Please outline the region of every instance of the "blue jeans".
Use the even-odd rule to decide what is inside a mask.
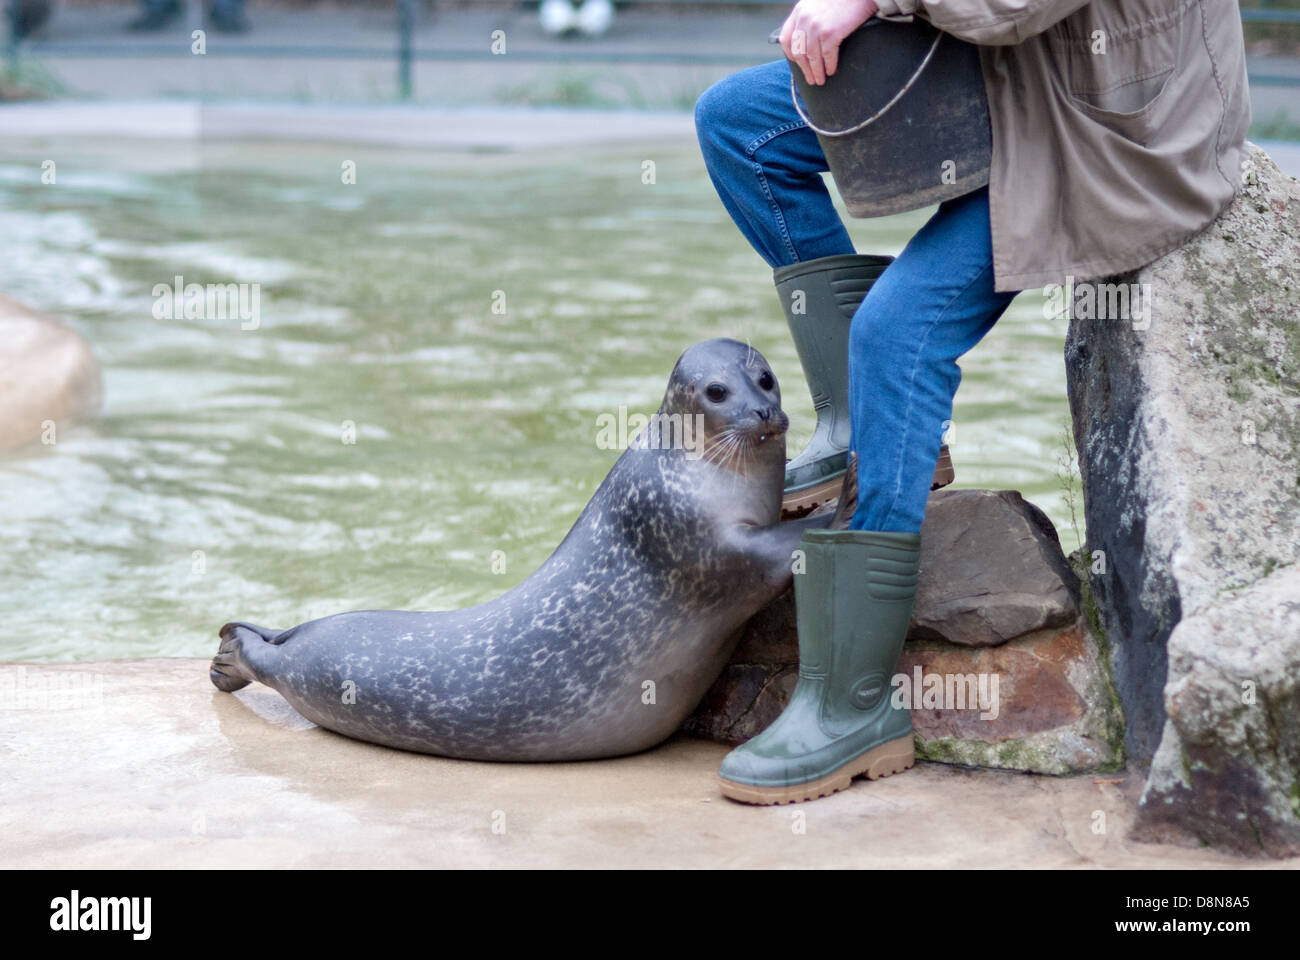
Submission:
[[[853,450],[858,454],[858,506],[849,526],[853,529],[919,533],[942,440],[962,374],[956,361],[990,330],[1016,294],[994,292],[988,195],[986,187],[943,204],[872,287],[852,320],[849,341],[849,395]],[[828,169],[820,144],[791,106],[789,64],[784,59],[733,74],[708,89],[696,103],[695,122],[706,166],[723,204],[750,244],[772,267],[855,251],[820,175]]]

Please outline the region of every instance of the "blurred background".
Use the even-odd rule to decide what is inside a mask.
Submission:
[[[0,292],[84,342],[103,379],[101,414],[0,454],[0,660],[211,654],[219,625],[236,618],[279,627],[352,608],[448,608],[484,601],[524,578],[555,548],[619,453],[596,443],[599,417],[655,410],[676,356],[693,342],[717,335],[748,339],[767,356],[782,383],[793,455],[813,431],[813,410],[766,266],[746,244],[718,201],[698,153],[690,107],[714,79],[776,56],[765,38],[784,19],[789,3],[636,3],[268,2],[264,0],[4,0],[8,35],[0,68]],[[1026,291],[963,366],[950,440],[960,486],[1018,489],[1048,513],[1068,554],[1083,542],[1083,516],[1069,435],[1062,352],[1066,321],[1045,314],[1043,291]],[[1300,0],[1244,1],[1257,137],[1289,172],[1299,173]],[[257,319],[161,312],[173,289],[189,284],[236,285],[257,295]],[[860,252],[897,253],[930,214],[926,210],[848,225]],[[12,361],[57,395],[50,358],[35,346]]]
[[[687,109],[704,86],[735,68],[770,59],[767,32],[782,20],[789,3],[752,0],[712,3],[689,0],[498,2],[489,0],[89,0],[2,0],[9,12],[10,51],[0,96],[290,98],[303,101],[376,102],[407,100],[437,104],[514,104]],[[1249,50],[1258,136],[1300,137],[1300,0],[1240,0]],[[208,29],[206,60],[192,55],[190,35],[195,28]],[[502,43],[493,47],[493,31],[502,31]]]

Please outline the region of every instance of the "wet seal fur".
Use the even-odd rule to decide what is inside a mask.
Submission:
[[[829,523],[826,515],[779,523],[785,466],[786,415],[781,411],[779,385],[762,355],[735,340],[710,340],[687,349],[673,370],[656,423],[702,413],[703,447],[647,442],[645,431],[620,457],[555,552],[527,579],[498,598],[476,607],[446,612],[359,611],[317,619],[280,632],[244,623],[226,623],[209,675],[219,690],[234,691],[255,680],[274,688],[305,717],[323,727],[353,738],[407,750],[458,758],[503,761],[582,760],[633,753],[658,744],[675,731],[721,672],[739,626],[790,586],[793,554],[804,529]]]

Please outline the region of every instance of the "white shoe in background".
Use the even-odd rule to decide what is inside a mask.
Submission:
[[[556,36],[577,28],[578,24],[578,14],[569,0],[544,0],[540,7],[539,14],[540,21],[543,31],[549,35]]]
[[[609,28],[614,18],[615,10],[610,0],[586,0],[576,15],[578,28],[586,35],[594,37],[603,35]]]

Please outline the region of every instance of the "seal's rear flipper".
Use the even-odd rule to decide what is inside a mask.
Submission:
[[[254,658],[262,644],[273,644],[284,631],[271,630],[247,623],[233,622],[224,625],[219,632],[221,643],[217,655],[213,658],[210,670],[210,679],[220,691],[233,692],[246,686],[254,680],[258,679],[250,664],[250,652]]]

